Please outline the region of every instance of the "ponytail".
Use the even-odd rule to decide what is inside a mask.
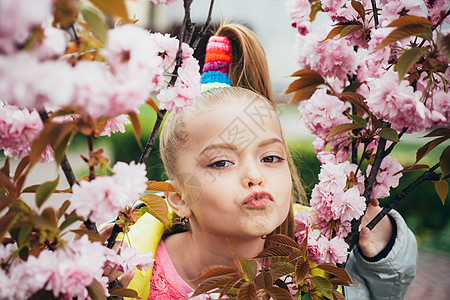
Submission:
[[[222,24],[217,31],[216,36],[223,36],[227,37],[231,44],[231,59],[229,71],[229,76],[231,80],[231,85],[245,88],[253,91],[265,97],[273,103],[273,96],[268,67],[266,55],[264,50],[258,38],[251,30],[244,26],[237,24]]]

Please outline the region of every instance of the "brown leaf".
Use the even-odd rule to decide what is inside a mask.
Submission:
[[[3,187],[8,193],[12,198],[16,198],[18,195],[18,194],[15,187],[11,181],[11,179],[7,176],[4,173],[0,172],[0,187]]]
[[[4,165],[0,170],[0,172],[9,177],[10,175],[10,159],[11,158],[7,157],[6,156]]]
[[[270,286],[265,289],[270,296],[275,300],[289,300],[293,299],[292,296],[289,291],[279,287],[274,286]]]
[[[334,278],[330,278],[329,281],[330,281],[332,285],[336,286],[339,285],[344,286],[348,286],[351,284],[346,280],[342,278],[336,277]]]
[[[346,300],[344,296],[339,292],[335,290],[332,290],[331,292],[333,296],[334,300]]]
[[[153,194],[147,194],[143,196],[142,196],[140,200],[144,202],[150,210],[150,214],[152,215],[165,224],[169,224],[169,222],[167,218],[168,213],[168,209],[166,201],[161,197],[157,195]]]
[[[125,19],[129,19],[126,5],[125,4],[125,0],[88,0],[92,3],[102,11],[107,14],[111,16],[117,16]]]
[[[434,181],[435,189],[438,195],[441,200],[442,204],[445,205],[445,201],[448,194],[449,189],[447,181],[444,179],[438,181]]]
[[[337,267],[336,265],[329,263],[325,263],[317,265],[317,268],[319,268],[328,272],[345,280],[350,283],[353,283],[350,277],[346,271],[345,270],[345,269]]]
[[[305,100],[308,100],[314,93],[317,89],[317,87],[314,87],[310,88],[306,88],[295,92],[294,95],[289,103],[291,104],[294,103]]]
[[[410,25],[406,25],[395,29],[384,39],[382,41],[375,51],[377,51],[391,44],[411,36],[416,36],[427,33],[428,28],[430,27],[423,25],[414,24]]]
[[[450,136],[443,136],[445,137],[440,137],[431,141],[427,143],[423,146],[418,149],[416,153],[416,159],[415,163],[416,163],[422,159],[425,156],[432,150],[439,145],[445,141],[450,138]]]
[[[325,83],[325,81],[321,75],[319,73],[315,72],[299,73],[297,72],[293,74],[303,74],[299,76],[302,78],[296,80],[292,83],[290,85],[286,91],[285,94],[287,94],[300,90],[307,88],[314,88],[321,84]]]
[[[26,167],[30,164],[30,161],[29,156],[25,156],[27,157],[22,158],[18,164],[15,171],[14,176],[14,181],[16,181],[17,180],[19,176],[21,176]]]
[[[212,277],[220,276],[224,275],[237,274],[235,269],[232,268],[227,266],[219,265],[212,265],[203,270],[200,274],[195,280],[203,280]]]
[[[256,287],[254,283],[252,282],[246,282],[239,288],[238,292],[237,297],[238,300],[256,300]]]
[[[242,280],[244,280],[236,274],[229,274],[231,275],[227,275],[212,277],[207,279],[199,284],[199,285],[192,295],[192,297],[212,291],[216,289],[224,286],[228,284],[231,279],[235,280],[236,282]]]
[[[442,172],[441,173],[441,179],[445,178],[450,172],[450,146],[447,146],[443,151],[440,157],[440,167]]]
[[[172,185],[170,183],[166,182],[152,181],[148,181],[147,184],[147,191],[151,191],[170,192],[176,192],[176,191]]]
[[[7,214],[3,215],[0,219],[0,240],[2,240],[5,235],[8,231],[18,215],[16,212],[8,212]]]
[[[392,176],[398,175],[398,174],[407,172],[422,169],[429,169],[430,167],[428,165],[424,164],[416,164],[414,165],[413,165],[405,167],[401,170],[393,174],[395,175]]]
[[[341,32],[345,27],[347,25],[336,25],[328,34],[326,38],[322,41],[319,42],[322,42],[326,40],[331,39],[332,39],[341,33]]]
[[[401,27],[411,25],[420,25],[427,26],[431,27],[433,24],[427,19],[423,17],[420,17],[411,15],[407,15],[399,18],[393,21],[388,25],[385,27]]]
[[[358,93],[354,92],[343,92],[345,93],[341,93],[340,96],[342,99],[347,101],[355,105],[361,109],[365,112],[370,114],[370,110],[368,106],[366,104],[364,100],[365,100],[365,97]]]
[[[116,286],[109,290],[110,295],[113,296],[125,297],[132,298],[139,298],[138,294],[135,290],[121,287],[120,286]]]
[[[267,237],[267,241],[276,243],[289,247],[299,249],[299,246],[296,241],[289,237],[285,235],[281,234],[275,234]]]
[[[355,123],[343,123],[345,124],[340,124],[332,128],[329,133],[327,137],[328,138],[330,138],[344,133],[352,130],[361,128],[363,127],[359,124]]]
[[[353,0],[351,2],[352,7],[357,11],[359,16],[360,16],[364,23],[365,19],[365,9],[363,5],[360,2]]]
[[[89,240],[95,242],[100,241],[102,240],[100,234],[94,231],[88,230],[76,229],[78,230],[72,230],[70,231],[81,237],[82,236],[85,234],[88,235]]]
[[[292,263],[282,262],[278,262],[278,263],[271,265],[271,268],[269,272],[271,274],[271,278],[274,279],[282,278],[283,277],[287,275],[292,274],[295,270],[294,265],[293,267]]]
[[[289,254],[293,251],[284,247],[268,247],[258,254],[255,258],[270,258],[283,257],[283,258],[289,255]]]
[[[1,195],[0,193],[0,212],[4,209],[8,207],[14,200],[4,195]]]
[[[340,34],[340,38],[342,38],[351,34],[359,30],[363,29],[363,25],[361,24],[348,24],[350,25],[346,25],[346,27],[342,30]]]
[[[107,298],[104,291],[103,286],[95,279],[94,278],[92,282],[87,288],[88,292],[90,297],[94,300],[106,300]]]
[[[299,259],[297,262],[295,269],[295,282],[298,284],[303,280],[308,273],[310,269],[309,262],[302,259]]]
[[[404,52],[400,57],[397,62],[396,67],[398,74],[399,81],[403,80],[404,77],[408,72],[410,70],[414,67],[416,63],[424,54],[424,53],[428,51],[424,48],[412,47]]]
[[[450,138],[450,128],[446,128],[442,127],[443,128],[437,128],[433,130],[423,137],[428,137],[445,136],[449,136]]]
[[[141,141],[142,129],[141,123],[137,114],[133,112],[129,112],[128,114],[130,118],[131,123],[133,128],[133,130],[136,140],[140,145]]]
[[[62,217],[69,207],[71,203],[69,200],[66,200],[57,211],[56,215],[58,220]]]
[[[146,102],[159,116],[161,113],[159,108],[158,105],[153,97],[150,97]]]

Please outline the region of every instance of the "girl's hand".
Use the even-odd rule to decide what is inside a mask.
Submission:
[[[360,231],[359,246],[366,257],[370,258],[374,257],[382,251],[387,245],[391,237],[392,233],[392,226],[391,222],[387,216],[386,216],[376,225],[371,232],[366,226],[382,209],[378,206],[374,206],[373,204],[369,204],[365,216],[364,216],[361,224],[362,228]]]

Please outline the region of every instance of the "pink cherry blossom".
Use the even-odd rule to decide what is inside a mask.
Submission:
[[[376,177],[376,182],[374,186],[371,194],[371,198],[376,199],[381,199],[389,196],[389,192],[390,188],[394,188],[398,186],[399,180],[402,177],[402,173],[395,174],[403,169],[403,168],[396,158],[390,156],[386,156],[381,163],[379,171]],[[366,173],[369,174],[371,170],[371,164],[367,168]]]
[[[381,23],[384,19],[391,22],[397,19],[402,15],[406,14],[424,17],[426,16],[420,6],[423,2],[419,0],[381,0],[380,8],[382,8],[382,12],[380,18]]]
[[[100,136],[106,136],[110,137],[112,132],[113,133],[119,132],[124,133],[125,131],[125,126],[126,124],[130,124],[131,122],[127,117],[126,115],[120,115],[118,116],[108,120],[103,130],[100,134]]]
[[[22,0],[1,0],[0,5],[0,52],[11,54],[17,51],[20,47],[24,45],[29,37],[31,28],[38,28],[46,19],[51,14],[52,4],[52,0],[38,0],[34,1]]]
[[[424,1],[426,6],[428,10],[428,17],[432,19],[433,24],[435,24],[439,21],[441,17],[441,13],[445,13],[448,9],[449,8],[448,1],[446,0],[432,0],[434,1],[427,0],[429,1]],[[444,21],[445,23],[449,23],[450,19],[447,17]]]
[[[288,14],[292,21],[291,25],[294,29],[295,27],[301,35],[305,35],[310,32],[311,24],[309,20],[309,15],[311,11],[311,5],[309,1],[305,0],[286,0],[285,3],[286,10]]]
[[[66,49],[67,45],[66,33],[62,30],[50,26],[46,26],[43,33],[44,35],[42,43],[37,43],[33,49],[33,53],[37,56],[39,60],[45,60],[63,54]]]
[[[320,263],[343,263],[347,260],[348,252],[348,244],[341,238],[335,237],[330,240],[324,237],[320,237],[318,242],[321,246],[323,252],[323,256],[321,258]]]
[[[180,112],[184,111],[186,107],[194,103],[195,99],[200,93],[200,77],[198,61],[194,57],[190,56],[182,60],[182,64],[178,71],[178,77],[174,86],[163,89],[157,97],[160,102],[160,108],[168,110],[170,112],[174,111],[176,112]]]
[[[122,82],[137,79],[144,83],[140,89],[147,89],[147,93],[157,90],[161,87],[162,81],[162,70],[160,66],[162,59],[158,54],[158,47],[148,31],[136,25],[127,24],[108,31],[108,38],[106,47],[102,52],[102,54],[108,62],[112,69],[117,79]]]
[[[29,53],[22,52],[18,54],[7,56],[0,56],[0,94],[4,102],[21,107],[35,108],[40,109],[44,106],[64,106],[72,102],[74,91],[72,68],[66,63],[62,61],[50,61],[40,62]]]
[[[324,89],[317,89],[310,99],[305,101],[301,101],[298,108],[306,125],[312,132],[314,134],[321,138],[326,138],[332,128],[341,123],[347,123],[351,121],[343,114],[346,107],[344,103],[334,96],[328,95]]]
[[[178,50],[179,45],[179,41],[175,38],[170,36],[170,34],[152,33],[151,37],[156,45],[157,47],[158,57],[162,58],[163,64],[163,69],[167,72],[172,72],[175,66],[175,61]]]
[[[297,212],[294,219],[295,223],[296,232],[295,234],[300,244],[303,240],[311,230],[312,220],[311,222],[311,217],[308,210],[304,209],[301,209],[297,211]]]
[[[90,219],[94,221],[100,220],[105,220],[114,216],[121,210],[128,206],[131,206],[145,191],[147,182],[145,164],[136,164],[132,161],[129,165],[123,162],[117,162],[113,168],[114,176],[108,176],[98,177],[94,180],[90,181],[82,181],[79,186],[74,186],[72,196],[70,200],[76,210],[77,214],[85,219]]]
[[[26,156],[30,154],[32,141],[37,137],[44,127],[38,113],[34,110],[30,112],[25,108],[21,109],[12,105],[2,104],[0,103],[0,150],[4,150],[4,154],[18,159]],[[52,161],[54,157],[53,152],[49,145],[44,152],[40,160],[42,162],[47,162]]]
[[[139,254],[137,253],[135,248],[130,247],[126,247],[121,251],[120,256],[122,261],[121,266],[121,270],[124,274],[128,274],[133,273],[136,268],[140,270],[145,270],[153,266],[154,261],[152,252],[147,252]]]
[[[343,191],[346,185],[347,181],[347,175],[345,171],[345,164],[326,164],[321,166],[320,172],[318,176],[319,180],[319,185],[323,188],[330,192],[334,193],[338,192]]]
[[[344,192],[336,193],[334,199],[332,207],[334,214],[334,219],[338,219],[342,221],[342,222],[349,221],[356,219],[362,216],[366,208],[365,198],[361,196],[359,191],[357,187],[353,187]]]
[[[391,123],[393,129],[400,130],[404,127],[409,127],[408,132],[414,132],[422,130],[429,127],[429,111],[422,102],[419,101],[420,97],[420,93],[414,91],[407,81],[403,80],[399,82],[397,73],[393,71],[389,70],[379,78],[372,81],[369,85],[371,91],[366,101],[368,105],[376,116],[385,120]]]
[[[345,39],[331,39],[323,41],[331,29],[332,28],[328,26],[315,27],[309,34],[302,36],[299,35],[294,49],[300,68],[314,70],[318,72],[324,77],[335,77],[341,80],[346,80],[348,75],[353,74],[357,69],[360,60],[352,45]]]

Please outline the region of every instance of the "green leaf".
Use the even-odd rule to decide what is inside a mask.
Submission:
[[[92,3],[102,11],[106,14],[110,15],[111,16],[117,16],[123,18],[127,20],[128,19],[128,15],[127,8],[125,4],[125,0],[88,0]]]
[[[240,263],[241,265],[242,271],[244,275],[244,277],[248,282],[252,282],[255,280],[257,273],[257,262],[254,260],[248,260],[244,258],[242,258]]]
[[[292,274],[295,270],[295,269],[292,263],[286,262],[277,262],[275,263],[270,265],[271,268],[269,272],[272,276],[273,279],[276,279],[284,277],[284,276]]]
[[[352,130],[361,128],[363,127],[359,124],[355,123],[343,123],[345,124],[340,124],[332,128],[329,133],[327,137],[328,138],[335,137],[333,136],[339,135]]]
[[[141,299],[136,291],[132,289],[125,288],[118,286],[116,286],[109,290],[109,292],[111,296],[126,297],[130,298]]]
[[[438,195],[441,200],[442,204],[445,205],[445,201],[448,194],[449,189],[447,181],[444,179],[445,180],[435,181],[434,180],[435,189]]]
[[[423,55],[423,54],[428,51],[424,48],[420,48],[414,47],[410,49],[409,49],[402,54],[398,61],[396,65],[397,70],[399,79],[399,81],[403,80],[403,79],[405,75],[416,63]]]
[[[395,29],[384,39],[382,41],[375,51],[377,51],[391,44],[411,36],[417,36],[421,35],[426,34],[429,28],[430,27],[423,25],[413,24],[411,25],[406,25]]]
[[[106,43],[107,37],[107,31],[108,29],[106,25],[104,20],[94,11],[91,9],[82,8],[81,11],[83,17],[90,28],[94,33],[97,38],[104,44]]]
[[[348,117],[356,123],[361,125],[364,129],[365,128],[367,127],[367,121],[363,118],[357,115],[349,114],[347,114]]]
[[[340,33],[340,38],[342,38],[351,34],[359,30],[363,29],[363,25],[361,24],[349,24],[351,25],[346,25],[346,27],[342,29],[342,31]]]
[[[22,260],[27,261],[29,254],[29,248],[26,246],[22,246],[24,247],[21,247],[18,253],[19,256]]]
[[[61,231],[63,230],[72,224],[78,221],[82,221],[82,218],[80,217],[68,217],[67,219],[63,221],[59,227],[59,228]]]
[[[356,91],[362,84],[361,82],[357,81],[352,83],[348,86],[344,88],[343,93],[350,92],[356,92]]]
[[[312,279],[313,281],[316,285],[321,293],[328,298],[332,300],[333,296],[331,292],[333,288],[332,284],[326,279],[322,277],[318,276],[314,276]]]
[[[301,299],[304,300],[312,300],[312,298],[310,294],[304,294]]]
[[[418,149],[416,153],[416,159],[415,163],[416,163],[422,159],[425,156],[432,150],[439,145],[445,141],[450,138],[450,136],[443,136],[445,137],[440,137],[431,141],[427,143],[423,146]]]
[[[27,224],[21,228],[19,232],[18,239],[18,245],[21,246],[26,240],[31,230],[31,225]]]
[[[440,157],[440,167],[442,172],[441,175],[441,179],[442,179],[450,173],[450,146],[447,146],[442,153]]]
[[[378,133],[379,136],[387,140],[394,142],[400,142],[397,131],[391,128],[382,128]]]
[[[94,278],[92,282],[87,288],[90,298],[91,296],[92,300],[106,300],[107,298],[104,292],[104,290],[101,284],[95,279]]]
[[[36,204],[39,209],[42,205],[48,198],[55,189],[58,184],[59,180],[59,174],[58,176],[55,180],[46,182],[42,184],[37,188],[36,193]]]

